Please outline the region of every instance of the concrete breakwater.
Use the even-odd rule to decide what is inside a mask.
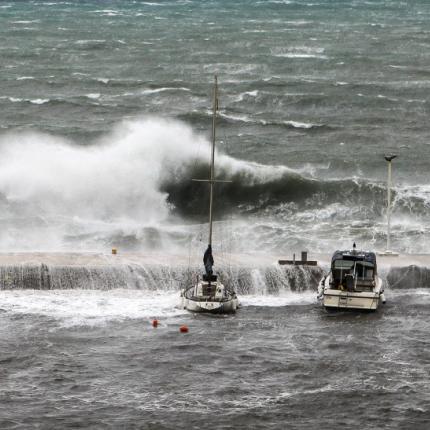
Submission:
[[[0,289],[33,289],[37,290],[64,289],[89,289],[108,290],[118,288],[155,291],[160,290],[177,290],[188,285],[202,273],[202,265],[197,261],[191,261],[178,256],[162,254],[127,254],[115,256],[106,254],[84,253],[9,253],[0,255]],[[244,255],[235,255],[228,258],[219,258],[216,271],[225,284],[234,287],[239,294],[281,294],[285,292],[297,292],[316,289],[319,281],[329,266],[327,256],[320,255],[316,256],[320,262],[318,266],[279,266],[276,262],[276,258]],[[388,288],[430,288],[430,260],[430,256],[400,256],[379,259],[379,273],[386,280]]]

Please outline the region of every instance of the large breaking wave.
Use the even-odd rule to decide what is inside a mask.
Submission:
[[[122,122],[102,138],[95,141],[70,141],[61,137],[33,132],[5,134],[0,139],[0,205],[1,215],[0,248],[10,250],[104,247],[116,243],[137,247],[141,244],[158,246],[163,245],[163,230],[168,236],[189,235],[178,227],[193,221],[206,221],[208,202],[207,185],[191,179],[208,177],[210,146],[207,138],[194,132],[182,122],[157,118],[146,119]],[[216,156],[218,177],[231,180],[231,183],[217,184],[215,191],[215,210],[217,217],[229,215],[279,219],[291,223],[315,223],[315,218],[326,217],[325,221],[340,218],[370,220],[383,216],[385,204],[385,184],[354,178],[322,180],[282,166],[270,166],[236,159],[218,151]],[[425,186],[397,188],[395,195],[395,210],[402,214],[425,215],[430,207],[430,189]]]

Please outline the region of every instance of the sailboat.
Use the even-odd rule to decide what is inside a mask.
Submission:
[[[212,251],[213,211],[213,187],[216,182],[228,182],[230,181],[215,180],[214,162],[215,156],[216,123],[216,119],[218,108],[218,99],[217,94],[218,90],[217,75],[214,79],[213,102],[212,137],[210,174],[210,179],[194,179],[197,181],[204,182],[208,182],[210,186],[209,203],[209,229],[208,246],[203,257],[203,261],[205,268],[205,272],[201,278],[199,276],[195,283],[181,291],[181,308],[194,312],[221,313],[234,313],[239,306],[238,298],[234,290],[224,285],[213,272],[214,261]]]

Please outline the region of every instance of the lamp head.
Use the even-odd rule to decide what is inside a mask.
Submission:
[[[388,154],[390,155],[385,155],[384,157],[387,162],[390,162],[398,156],[395,154]]]

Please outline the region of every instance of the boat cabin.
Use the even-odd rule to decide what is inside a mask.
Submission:
[[[330,288],[349,291],[373,291],[375,285],[375,281],[377,273],[376,256],[373,252],[354,251],[337,251],[333,254],[331,264],[331,271]]]
[[[225,297],[226,291],[225,287],[219,282],[216,275],[209,276],[205,274],[202,280],[195,285],[194,290],[193,296],[198,300],[219,300]]]

